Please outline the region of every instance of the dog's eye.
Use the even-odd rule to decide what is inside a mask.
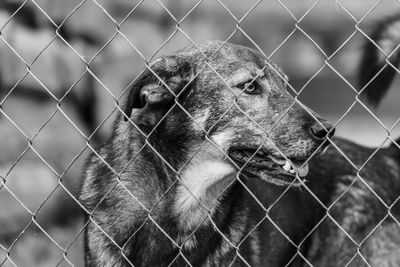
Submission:
[[[256,81],[252,80],[238,85],[237,84],[237,88],[241,89],[244,93],[251,95],[261,94],[262,91],[261,90],[260,86]]]

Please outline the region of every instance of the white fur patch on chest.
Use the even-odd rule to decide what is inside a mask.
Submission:
[[[182,179],[183,185],[193,194],[189,194],[190,196],[185,195],[185,198],[179,198],[183,201],[181,204],[185,206],[186,200],[192,198],[193,196],[200,199],[204,196],[207,189],[215,183],[227,176],[235,171],[234,167],[228,163],[221,161],[221,162],[209,160],[199,163],[189,164],[182,174]]]
[[[194,151],[194,155],[179,174],[180,184],[177,189],[174,206],[174,213],[178,216],[180,225],[183,229],[188,230],[195,228],[205,220],[208,214],[212,214],[218,204],[218,199],[230,183],[235,179],[237,171],[235,167],[227,161],[223,152],[225,143],[218,139],[227,139],[229,134],[218,134],[217,140],[213,140],[214,144],[207,143],[202,146],[199,151]],[[216,144],[220,149],[215,146]]]
[[[180,177],[182,183],[178,187],[175,204],[174,211],[181,219],[180,221],[184,229],[190,229],[199,225],[206,217],[209,211],[212,213],[217,203],[217,199],[228,184],[228,182],[224,183],[221,181],[228,177],[231,182],[235,177],[235,168],[226,162],[213,160],[204,160],[206,161],[189,163],[187,167],[183,171]]]

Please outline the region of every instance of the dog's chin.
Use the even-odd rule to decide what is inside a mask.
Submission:
[[[264,181],[277,185],[282,186],[286,185],[299,186],[301,185],[301,179],[307,176],[309,169],[308,165],[305,161],[294,158],[289,158],[289,161],[282,157],[273,156],[266,152],[265,151],[247,148],[234,148],[229,150],[229,156],[239,167],[243,167],[242,172],[243,175],[248,178],[258,178]],[[297,180],[296,176],[301,178]]]

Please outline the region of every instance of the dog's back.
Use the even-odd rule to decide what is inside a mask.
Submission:
[[[346,266],[381,266],[398,266],[400,258],[398,252],[400,248],[400,227],[398,223],[400,216],[400,206],[397,201],[400,195],[400,156],[397,148],[392,147],[381,149],[375,154],[376,149],[362,147],[342,140],[335,140],[335,144],[340,149],[340,153],[334,148],[329,149],[321,159],[315,161],[314,169],[319,170],[317,175],[322,179],[331,179],[333,187],[329,189],[329,199],[324,204],[326,209],[318,227],[313,234],[308,259],[314,266],[325,266],[329,267]],[[309,184],[311,189],[318,186],[318,182]]]
[[[321,166],[325,174],[334,173],[334,189],[331,194],[330,203],[327,207],[329,216],[324,219],[314,235],[309,255],[310,262],[315,266],[335,267],[340,266],[400,266],[400,201],[400,138],[396,140],[390,139],[391,143],[387,148],[373,149],[337,144],[343,153],[335,153],[330,158],[329,153],[319,163],[326,162],[326,166]],[[400,51],[398,47],[400,40],[400,15],[395,15],[376,24],[371,34],[371,40],[367,40],[364,47],[359,68],[359,77],[360,95],[374,106],[378,105],[384,97],[398,72],[397,68],[400,61]],[[335,168],[342,170],[348,169],[341,176]]]

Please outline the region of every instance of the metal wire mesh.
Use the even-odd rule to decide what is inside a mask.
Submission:
[[[28,6],[42,15],[52,32],[51,36],[37,55],[28,61],[19,51],[10,35],[0,34],[1,42],[18,60],[23,66],[24,71],[1,99],[0,112],[3,118],[22,135],[25,143],[21,153],[6,167],[1,175],[0,191],[7,192],[30,217],[21,231],[6,244],[0,243],[0,266],[17,266],[13,254],[28,230],[34,226],[37,232],[46,236],[60,254],[54,265],[75,265],[69,254],[70,248],[81,239],[84,229],[91,223],[121,252],[111,257],[115,260],[125,259],[124,264],[134,266],[125,253],[130,242],[145,224],[151,223],[162,232],[179,251],[172,261],[164,264],[173,266],[179,260],[184,261],[189,266],[194,266],[184,253],[184,249],[201,226],[207,221],[213,228],[236,253],[231,265],[237,260],[247,267],[252,265],[241,253],[240,248],[246,238],[256,231],[258,226],[266,221],[272,224],[285,239],[288,245],[296,248],[296,252],[291,259],[287,259],[287,266],[300,257],[306,266],[314,266],[303,250],[304,246],[326,220],[332,222],[357,248],[348,265],[356,258],[360,257],[367,266],[374,266],[364,255],[361,248],[377,229],[381,228],[385,220],[390,218],[400,227],[399,219],[391,212],[400,196],[392,203],[387,203],[374,189],[361,173],[364,168],[383,147],[388,140],[395,143],[392,133],[399,123],[400,118],[389,128],[375,113],[371,108],[362,101],[361,95],[367,85],[359,90],[332,63],[332,59],[342,52],[355,35],[360,34],[372,42],[368,32],[361,28],[360,24],[378,8],[383,1],[377,1],[359,18],[355,16],[340,1],[334,1],[337,10],[346,14],[353,22],[354,28],[345,40],[329,54],[324,49],[303,27],[302,23],[322,0],[314,1],[301,16],[294,14],[284,1],[277,0],[273,2],[282,8],[292,23],[293,29],[268,55],[263,49],[247,32],[243,25],[260,7],[262,0],[256,1],[240,15],[230,9],[228,1],[213,0],[211,4],[226,11],[232,19],[233,30],[222,42],[219,48],[210,56],[204,55],[204,64],[190,81],[194,81],[204,68],[210,70],[230,89],[229,83],[209,62],[218,51],[231,41],[234,35],[241,34],[245,40],[263,55],[264,68],[271,68],[287,83],[288,89],[294,97],[294,101],[281,116],[270,132],[266,132],[263,127],[241,108],[236,101],[232,102],[223,115],[207,129],[203,128],[178,100],[180,94],[176,94],[152,68],[151,61],[178,35],[201,52],[201,49],[184,27],[188,19],[206,1],[202,0],[196,1],[180,19],[170,10],[168,3],[158,0],[153,3],[163,10],[164,19],[169,20],[173,28],[169,28],[170,34],[150,56],[145,56],[139,47],[135,45],[123,30],[125,24],[146,1],[142,0],[137,2],[122,19],[116,20],[103,1],[84,0],[76,4],[69,14],[57,23],[39,1],[28,0],[18,3],[16,8],[0,26],[0,33],[4,32],[17,18],[20,12]],[[300,242],[295,241],[271,216],[271,212],[292,187],[288,186],[280,193],[272,204],[266,207],[257,197],[239,175],[254,156],[263,148],[261,144],[244,165],[240,166],[230,159],[229,155],[210,138],[212,128],[222,120],[231,109],[240,110],[248,120],[255,124],[264,134],[265,142],[270,141],[271,133],[293,106],[297,104],[304,108],[315,121],[320,119],[299,100],[305,89],[324,70],[329,69],[342,80],[354,93],[354,99],[333,126],[337,126],[348,117],[354,106],[360,105],[376,120],[386,133],[386,138],[367,158],[361,166],[353,162],[331,137],[327,138],[331,145],[355,169],[356,177],[343,182],[348,184],[333,201],[328,204],[311,190],[308,183],[297,175],[292,184],[299,182],[304,193],[312,197],[324,210],[324,215]],[[228,160],[237,168],[236,178],[226,185],[226,190],[234,183],[239,183],[263,211],[264,215],[254,227],[247,232],[242,240],[232,240],[213,220],[214,207],[202,202],[181,179],[182,173],[201,149],[209,144],[225,155]],[[125,114],[130,123],[146,138],[145,144],[139,148],[126,165],[117,170],[112,167],[108,159],[102,157],[96,147],[96,137],[102,129],[107,126],[116,113],[124,113],[123,105],[127,92],[132,84],[146,70],[151,72],[175,97],[175,102],[149,133],[145,133]],[[178,169],[174,168],[148,140],[166,119],[174,108],[180,108],[202,131],[205,139],[192,157]],[[150,148],[160,160],[174,175],[176,179],[151,207],[140,202],[137,196],[122,181],[122,176],[130,165],[143,151],[144,147]],[[96,221],[96,210],[117,186],[124,188],[127,194],[144,209],[148,216],[121,245]],[[92,210],[88,210],[78,199],[77,194],[68,185],[65,178],[72,169],[82,169],[76,167],[76,162],[87,156],[88,151],[93,153],[102,162],[119,178]],[[158,206],[177,185],[181,185],[196,201],[206,214],[190,234],[178,241],[165,231],[153,214]],[[270,60],[296,34],[302,34],[324,58],[324,63],[313,73],[298,91],[294,88]],[[372,193],[386,212],[384,217],[362,238],[354,238],[348,225],[344,225],[332,215],[332,209],[358,186],[365,186],[367,192]],[[100,12],[113,26],[113,32],[88,59],[62,32],[68,21],[73,20],[75,15],[88,1],[92,4],[91,8],[98,8]],[[121,92],[117,92],[103,81],[102,75],[96,71],[97,62],[107,51],[111,43],[118,38],[138,55],[144,68],[130,84]],[[38,84],[40,89],[53,102],[53,108],[37,130],[30,132],[4,108],[19,88],[26,77],[31,77]],[[60,190],[72,199],[76,206],[88,216],[88,220],[74,230],[67,242],[60,243],[37,218],[42,211]],[[60,41],[65,50],[73,53],[83,68],[61,93],[55,91],[42,80],[33,69],[36,63],[50,48]],[[113,102],[113,109],[88,131],[82,128],[81,124],[66,106],[69,98],[80,89],[78,84],[86,80],[97,85]],[[30,152],[43,167],[44,172],[56,177],[57,182],[52,184],[45,197],[34,209],[13,191],[16,190],[10,185],[13,173],[20,168],[26,168],[20,162]],[[67,159],[62,168],[57,167],[34,145],[56,116],[61,116],[69,126],[73,128],[80,141],[79,150],[74,152],[73,157]],[[391,55],[385,55],[388,67],[396,69],[389,59]],[[7,77],[7,66],[2,65],[3,79]],[[316,154],[317,150],[303,163],[304,167]],[[275,146],[283,158],[290,161],[279,148]],[[29,179],[29,173],[21,179]],[[224,190],[217,198],[223,196]]]

